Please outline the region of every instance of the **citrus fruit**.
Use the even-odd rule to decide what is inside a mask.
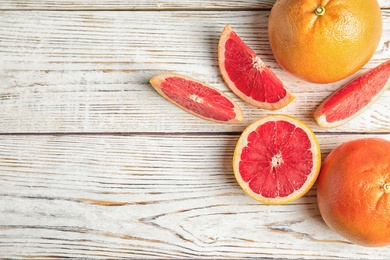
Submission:
[[[327,98],[322,102],[314,113],[314,117],[319,125],[323,127],[336,127],[346,123],[351,120],[364,111],[377,100],[386,90],[389,84],[390,70],[390,60],[370,70],[366,73],[359,77],[358,77],[342,87]]]
[[[237,181],[246,194],[259,201],[268,204],[282,204],[290,202],[297,199],[305,194],[312,186],[316,180],[320,169],[321,159],[320,148],[315,135],[306,124],[299,120],[290,116],[282,115],[271,115],[256,121],[249,125],[242,133],[237,143],[234,154],[233,163],[233,169]]]
[[[390,141],[378,138],[362,138],[346,142],[335,148],[325,159],[317,182],[317,196],[320,212],[325,222],[331,229],[352,242],[364,246],[383,246],[390,245]]]
[[[228,96],[219,90],[199,81],[182,75],[174,74],[161,74],[153,77],[150,81],[151,84],[159,94],[175,105],[194,115],[207,120],[222,123],[231,124],[240,123],[243,118],[243,114],[237,103],[235,102]]]
[[[248,47],[244,42],[232,29],[228,24],[224,29],[220,37],[218,48],[218,58],[219,66],[223,79],[231,90],[239,97],[250,104],[257,107],[265,109],[274,110],[282,108],[294,100],[294,96],[285,88],[283,84],[271,70],[256,54],[253,50]]]
[[[382,34],[382,17],[380,7],[376,0],[336,0],[330,1],[308,0],[277,0],[271,10],[268,22],[268,34],[271,48],[279,65],[287,71],[309,82],[322,83],[336,82],[351,75],[368,62],[375,52]]]

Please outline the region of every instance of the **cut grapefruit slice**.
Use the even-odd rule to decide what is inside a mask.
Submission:
[[[285,115],[271,115],[254,122],[245,129],[238,141],[235,149],[233,161],[233,169],[237,181],[246,194],[255,199],[263,203],[270,204],[282,204],[290,202],[299,198],[305,194],[312,186],[315,182],[319,174],[321,163],[321,157],[320,148],[315,135],[307,125],[298,119]]]
[[[239,97],[250,104],[257,107],[270,110],[276,110],[284,107],[294,100],[295,97],[286,89],[281,81],[271,70],[256,54],[253,50],[248,47],[245,43],[232,29],[228,24],[224,29],[220,37],[218,49],[218,58],[219,66],[223,79],[231,90]]]
[[[350,121],[364,111],[371,105],[376,102],[389,86],[390,68],[390,60],[389,60],[370,70],[361,76],[353,80],[342,87],[327,98],[322,102],[314,113],[314,117],[320,126],[326,128],[336,127],[344,124]]]
[[[159,94],[172,103],[186,111],[194,115],[207,120],[227,124],[233,124],[240,123],[243,118],[243,114],[241,108],[228,96],[219,90],[197,80],[184,76],[176,74],[162,74],[153,77],[150,81],[151,84]]]

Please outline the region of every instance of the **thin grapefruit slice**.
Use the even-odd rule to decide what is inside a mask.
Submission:
[[[321,163],[321,157],[320,148],[315,135],[307,125],[301,121],[293,117],[285,115],[271,115],[256,121],[249,125],[242,133],[237,143],[234,154],[233,163],[233,169],[237,181],[246,194],[259,201],[268,204],[284,204],[295,200],[306,194],[315,182],[319,174]]]
[[[231,90],[239,97],[250,104],[257,107],[270,110],[276,110],[284,107],[294,100],[293,94],[286,89],[281,81],[265,63],[260,58],[232,29],[228,24],[224,29],[220,37],[218,48],[218,58],[219,66],[223,79]]]
[[[315,112],[314,117],[319,125],[322,127],[327,128],[337,127],[348,122],[360,114],[377,101],[382,94],[386,91],[390,83],[389,79],[390,75],[390,60],[385,62],[370,70],[361,76],[356,78],[342,87],[324,100],[319,106]]]
[[[159,94],[172,103],[186,111],[194,115],[207,120],[227,124],[233,124],[240,123],[244,117],[241,109],[235,101],[221,91],[209,85],[194,79],[182,75],[174,74],[161,74],[153,77],[150,81],[151,84]]]

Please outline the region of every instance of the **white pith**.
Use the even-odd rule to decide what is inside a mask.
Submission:
[[[192,94],[190,97],[190,99],[198,103],[203,103],[203,98],[202,98],[195,94]]]
[[[253,67],[257,69],[258,71],[262,72],[264,70],[265,66],[264,62],[257,56],[256,56],[252,58],[252,63]]]
[[[284,162],[282,156],[281,151],[278,152],[280,153],[275,154],[272,158],[271,163],[271,167],[274,168],[279,167]]]

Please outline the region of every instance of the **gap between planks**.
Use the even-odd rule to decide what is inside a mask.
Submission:
[[[240,136],[243,132],[52,132],[32,133],[17,132],[13,133],[0,133],[0,136],[195,136]],[[379,136],[384,136],[390,134],[390,132],[361,133],[359,132],[314,132],[316,136],[324,136],[355,135],[363,135],[361,136],[372,134]]]
[[[27,9],[7,8],[0,8],[0,11],[5,12],[33,12],[37,11],[64,12],[64,11],[69,12],[78,12],[82,11],[89,12],[142,12],[156,11],[159,12],[163,11],[172,12],[176,11],[179,12],[199,12],[222,11],[270,11],[272,7],[235,7],[231,8],[227,7],[203,8],[159,8],[154,8],[74,8],[70,9],[64,8],[54,8],[56,9],[48,8],[38,8],[34,9],[34,8]]]

